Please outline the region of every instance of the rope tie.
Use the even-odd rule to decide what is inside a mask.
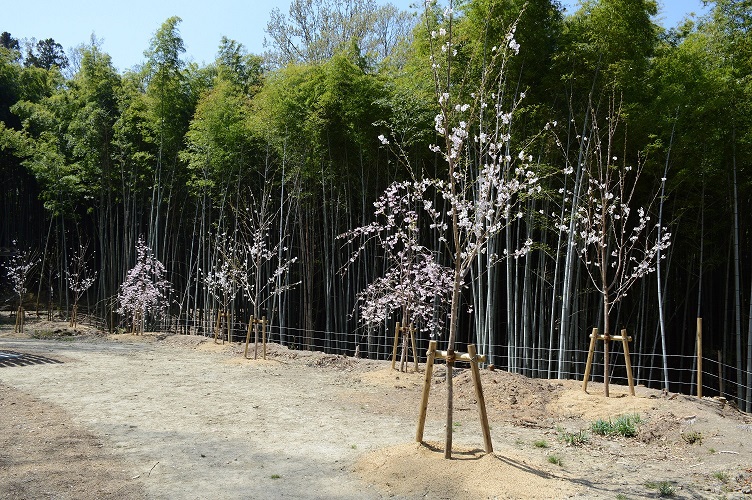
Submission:
[[[456,354],[454,350],[447,350],[446,361],[447,365],[453,366],[456,360]]]

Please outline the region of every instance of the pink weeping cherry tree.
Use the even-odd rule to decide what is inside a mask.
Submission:
[[[156,257],[140,236],[136,245],[136,263],[128,272],[123,283],[121,284],[117,298],[118,307],[116,312],[126,317],[130,321],[132,334],[143,334],[147,316],[160,317],[166,313],[168,308],[168,296],[171,286],[165,277],[166,273],[165,267]]]

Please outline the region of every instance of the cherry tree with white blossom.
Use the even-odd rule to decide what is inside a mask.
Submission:
[[[446,162],[446,174],[444,179],[427,179],[411,172],[414,180],[410,183],[397,186],[404,191],[411,190],[421,212],[427,219],[427,224],[443,247],[441,252],[448,257],[450,278],[442,281],[447,287],[444,292],[449,299],[449,328],[446,351],[453,357],[459,323],[461,295],[467,277],[476,258],[487,252],[489,240],[507,230],[515,221],[523,219],[520,202],[526,197],[535,195],[541,191],[538,175],[532,165],[533,157],[525,151],[526,147],[512,144],[512,124],[515,113],[525,96],[523,92],[513,95],[505,92],[505,70],[508,59],[519,52],[520,46],[515,39],[516,21],[504,37],[502,46],[493,47],[484,67],[478,87],[469,92],[460,85],[450,85],[453,61],[457,54],[452,37],[453,6],[451,1],[441,15],[425,15],[431,50],[430,61],[438,109],[434,122],[436,135],[443,140],[429,148]],[[447,406],[445,457],[451,458],[453,419],[453,360],[449,359],[446,372]],[[491,264],[507,258],[524,256],[531,248],[533,242],[528,239],[517,248],[506,248],[501,253],[488,256]],[[382,135],[378,140],[388,146],[393,138]],[[426,10],[432,9],[436,1],[426,0]],[[405,154],[398,144],[394,144],[399,153]]]
[[[97,272],[92,270],[87,263],[87,257],[88,243],[82,243],[72,256],[69,267],[66,271],[66,276],[68,287],[71,291],[73,296],[73,305],[69,324],[71,328],[75,329],[77,325],[78,304],[84,293],[92,286],[95,281],[97,276]]]
[[[220,335],[222,328],[222,318],[227,319],[230,306],[241,289],[242,284],[246,272],[242,246],[232,237],[225,232],[221,232],[216,235],[213,242],[214,256],[212,267],[203,276],[204,283],[211,296],[216,300],[220,307],[218,312],[214,335],[215,341]],[[231,334],[231,328],[228,327],[228,340],[232,341]],[[227,320],[225,326],[227,327]]]
[[[255,318],[260,318],[263,309],[270,300],[295,287],[298,283],[290,283],[286,278],[297,258],[290,256],[289,248],[285,244],[286,236],[283,231],[272,238],[271,229],[279,213],[271,209],[271,196],[269,192],[265,192],[258,198],[251,194],[249,205],[243,213],[238,214],[242,233],[241,250],[243,262],[243,274],[240,281],[240,286],[244,296],[250,303]]]
[[[385,254],[387,269],[384,275],[371,282],[357,296],[360,307],[360,321],[371,328],[386,322],[395,311],[400,311],[402,325],[415,324],[430,331],[432,337],[444,327],[447,301],[452,282],[452,269],[442,265],[436,261],[436,253],[419,243],[420,230],[418,206],[422,206],[427,185],[408,181],[391,184],[375,203],[375,219],[371,224],[357,228],[341,236],[348,239],[348,244],[359,240],[359,246],[350,260],[352,264],[370,241],[374,242]],[[402,336],[400,370],[404,366],[407,351],[408,333],[405,329]],[[382,135],[381,142],[388,142]]]
[[[572,196],[572,192],[563,190],[565,204],[577,203],[572,212],[574,218],[559,222],[559,229],[563,231],[574,231],[574,242],[592,283],[602,297],[604,349],[604,394],[609,396],[609,349],[611,330],[611,314],[636,281],[655,270],[658,259],[666,257],[660,253],[671,245],[671,233],[652,219],[650,212],[651,202],[657,198],[657,191],[647,206],[635,206],[635,196],[637,185],[643,171],[644,157],[634,166],[619,158],[613,150],[615,133],[619,127],[621,113],[617,103],[612,102],[605,132],[600,129],[594,111],[591,118],[593,122],[592,133],[589,137],[578,137],[581,141],[590,143],[586,149],[591,152],[582,164],[582,193],[577,197]],[[574,167],[566,167],[565,174],[574,172]]]
[[[154,255],[152,251],[144,242],[143,238],[139,237],[136,246],[136,262],[133,268],[128,271],[124,281],[120,287],[117,299],[118,304],[117,313],[130,319],[132,334],[143,334],[146,320],[148,315],[158,318],[165,314],[168,308],[168,296],[171,286],[165,277],[166,273],[165,267]]]
[[[18,299],[18,307],[16,313],[16,321],[14,329],[14,333],[23,333],[24,329],[24,314],[23,301],[27,291],[27,284],[32,277],[36,267],[39,262],[35,252],[29,251],[21,251],[10,257],[10,261],[4,266],[7,274],[11,282],[13,290]]]

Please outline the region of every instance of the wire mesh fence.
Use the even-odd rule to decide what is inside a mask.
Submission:
[[[720,351],[714,351],[712,355],[699,358],[693,355],[669,354],[636,351],[629,353],[635,385],[690,395],[698,395],[698,365],[702,367],[701,382],[702,396],[723,397],[744,411],[752,412],[752,387],[750,373],[742,367],[729,364]],[[270,323],[266,329],[266,341],[272,343],[277,343],[291,349],[320,351],[330,354],[353,356],[378,360],[391,360],[394,350],[394,329],[361,329],[345,332],[310,329]],[[555,379],[582,379],[587,361],[588,351],[583,344],[582,349],[561,349],[545,346],[489,343],[477,346],[479,353],[488,355],[485,365],[493,364],[497,368],[534,378]],[[196,311],[190,319],[171,317],[151,325],[151,329],[179,334],[213,337],[230,342],[245,342],[248,331],[248,321],[239,319],[243,314],[227,317],[215,310]],[[609,360],[611,384],[628,384],[624,355],[619,342],[613,342]],[[425,362],[425,353],[431,336],[419,331],[416,337],[418,362]],[[595,382],[603,381],[603,354],[602,349],[596,352],[591,378]],[[87,316],[89,322],[103,329],[109,328],[106,321]],[[459,351],[467,351],[467,344],[460,343],[455,347]],[[401,356],[402,342],[398,342],[397,356]],[[409,342],[407,347],[410,360],[413,355]],[[439,349],[445,339],[438,338]],[[255,341],[255,333],[251,332],[251,342]]]

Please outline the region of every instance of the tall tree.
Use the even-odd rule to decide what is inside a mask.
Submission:
[[[293,0],[289,9],[289,15],[285,15],[277,8],[273,9],[266,30],[269,39],[265,39],[265,46],[269,48],[265,56],[272,67],[280,67],[290,63],[313,62],[323,62],[354,44],[358,47],[364,56],[380,61],[389,55],[403,37],[408,36],[412,27],[411,17],[406,13],[401,12],[390,4],[380,5],[374,0]]]
[[[27,53],[25,59],[25,65],[28,67],[36,67],[49,70],[55,67],[62,70],[68,66],[69,62],[61,45],[50,38],[37,41],[34,45],[33,40],[27,48]]]

